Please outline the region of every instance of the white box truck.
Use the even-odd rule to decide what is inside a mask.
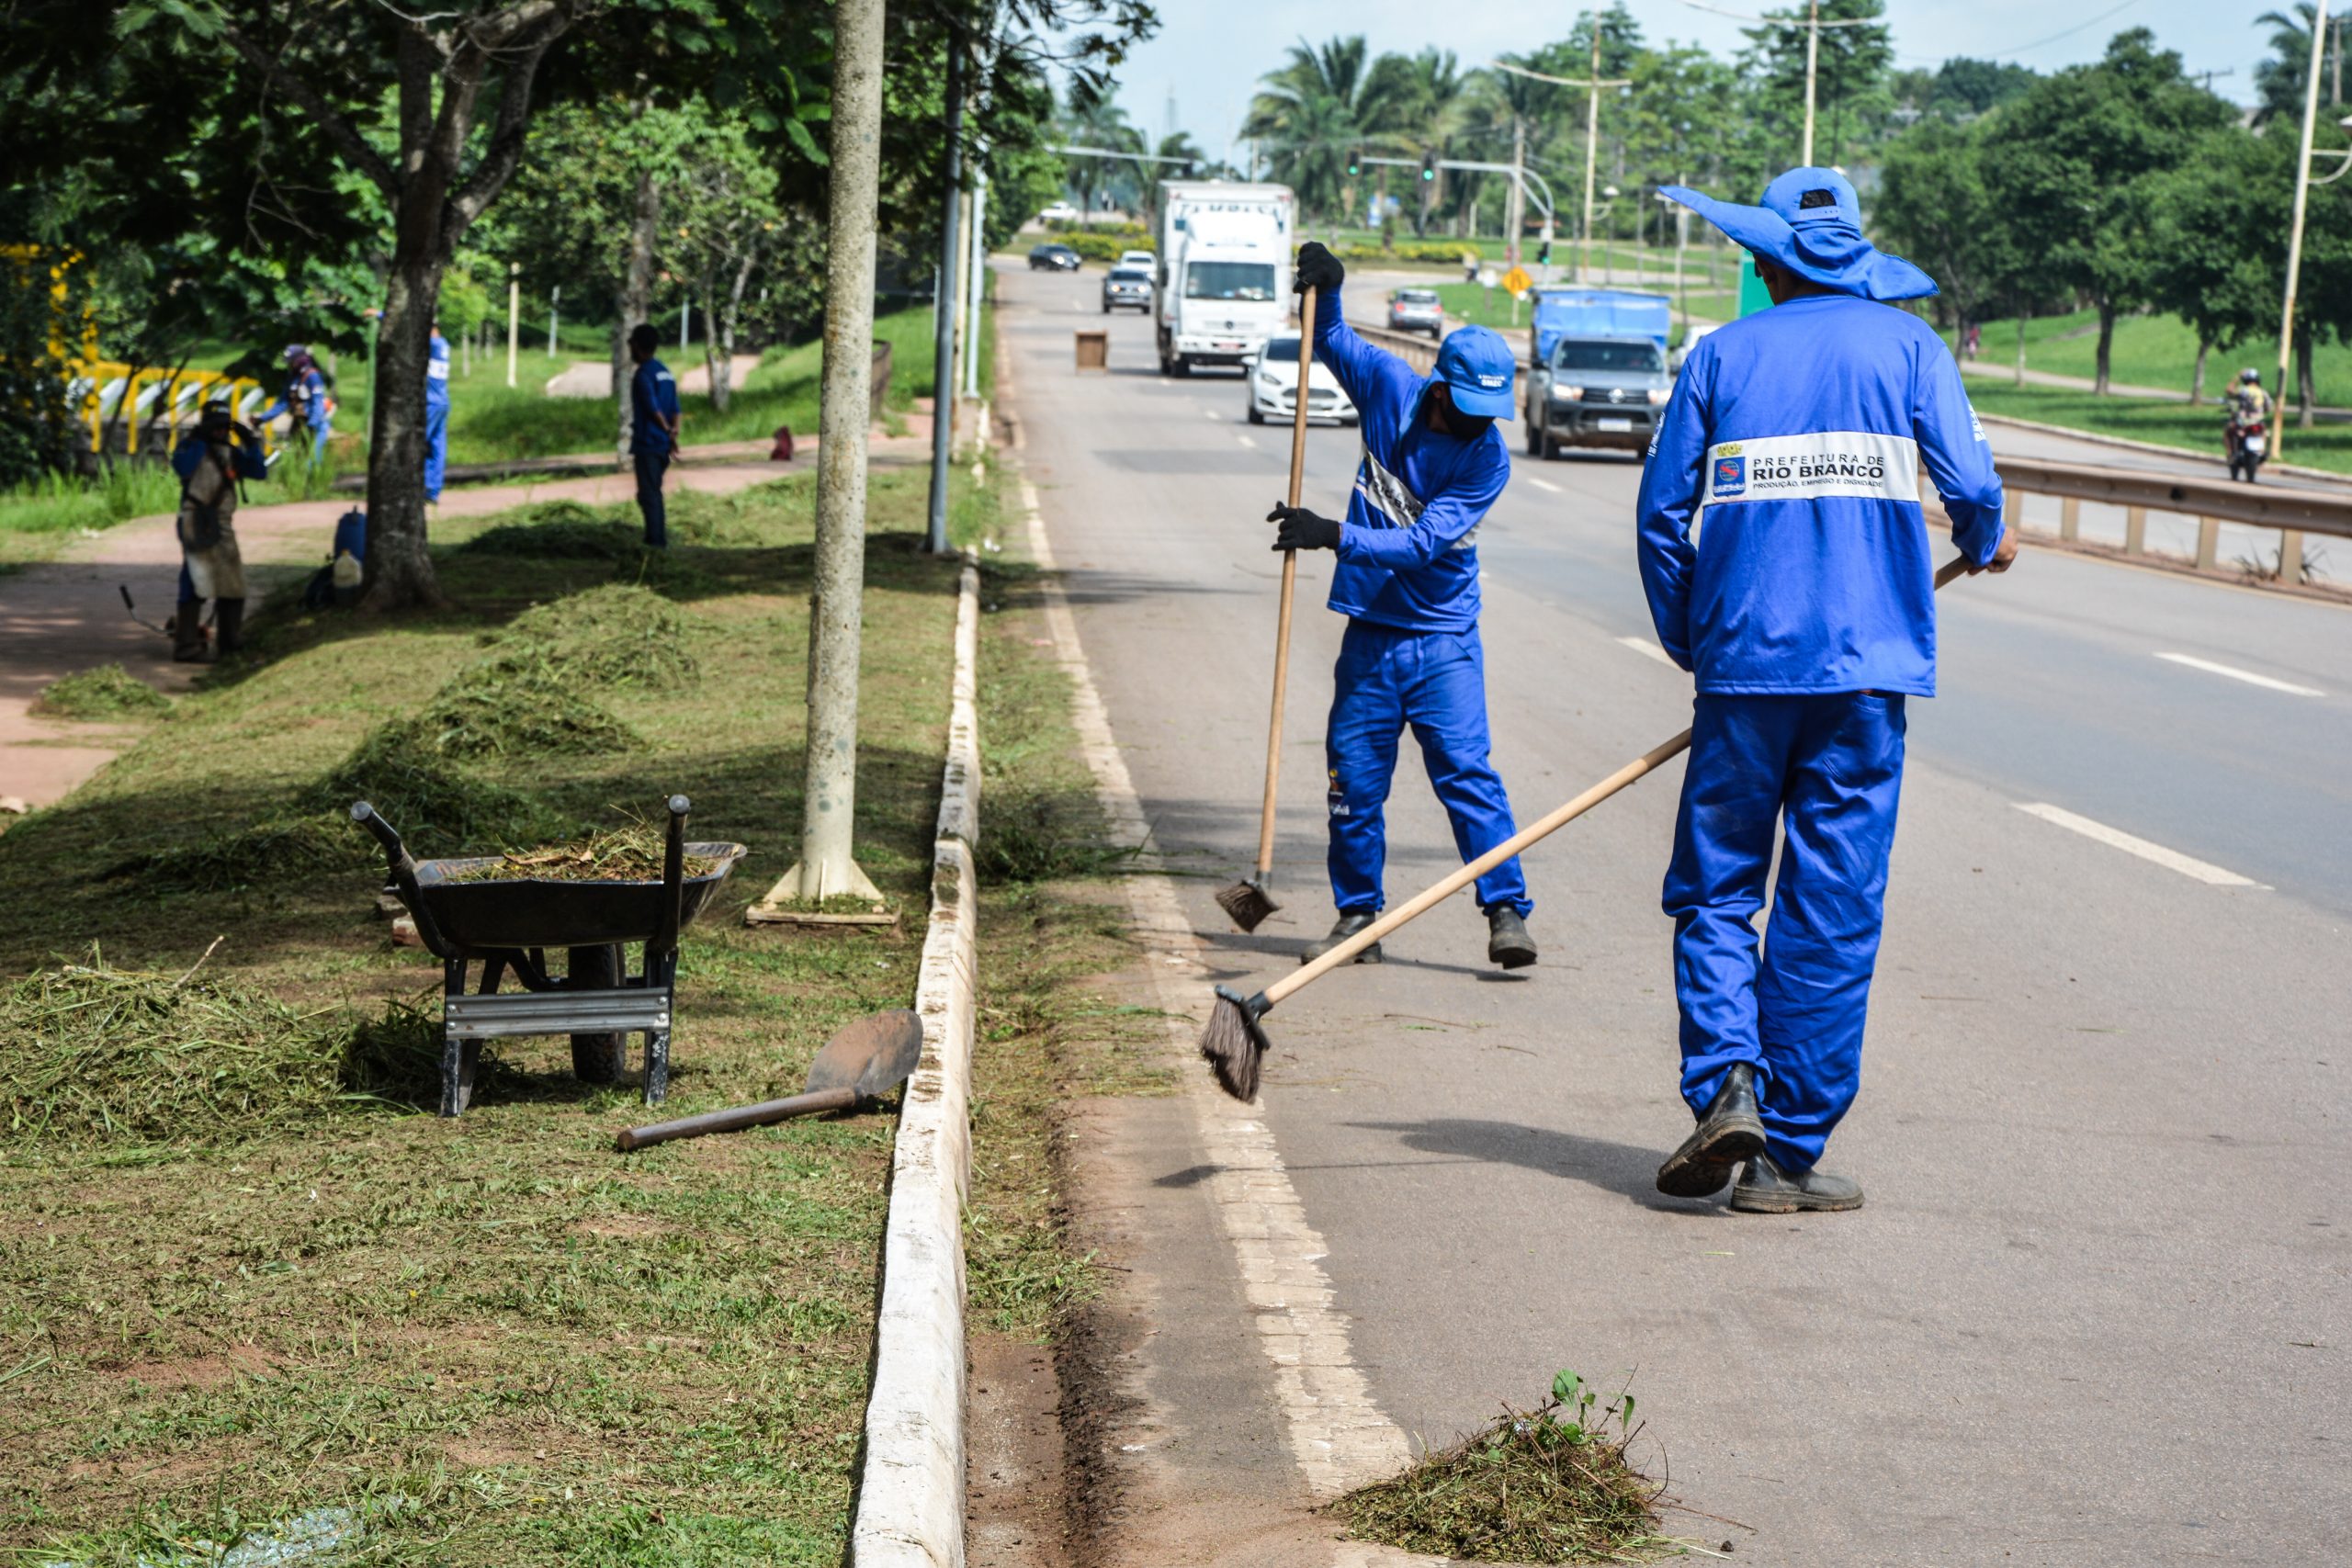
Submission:
[[[1158,348],[1162,374],[1187,375],[1195,365],[1243,365],[1268,338],[1283,331],[1290,318],[1296,201],[1291,188],[1280,185],[1213,181],[1168,181],[1159,185],[1161,213],[1156,299]]]

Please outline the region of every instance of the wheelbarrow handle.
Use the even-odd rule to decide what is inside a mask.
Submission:
[[[670,818],[665,847],[661,924],[648,956],[657,953],[665,955],[676,952],[683,919],[684,832],[692,804],[687,796],[682,794],[670,796],[667,802]]]
[[[374,808],[368,801],[355,801],[348,813],[354,821],[370,831],[387,854],[389,874],[401,893],[427,950],[444,960],[456,956],[444,942],[422,893],[415,874],[417,863],[398,833]]]

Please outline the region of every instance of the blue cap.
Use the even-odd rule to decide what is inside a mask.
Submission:
[[[1768,185],[1761,206],[1750,207],[1719,201],[1686,187],[1663,186],[1658,194],[1692,209],[1744,248],[1834,290],[1880,301],[1934,296],[1939,290],[1933,278],[1902,257],[1877,251],[1863,236],[1858,198],[1851,184],[1833,168],[1804,167],[1784,173]]]
[[[1454,409],[1473,417],[1508,418],[1517,412],[1513,393],[1516,357],[1503,338],[1489,328],[1468,324],[1445,337],[1436,357],[1434,377],[1449,388]]]

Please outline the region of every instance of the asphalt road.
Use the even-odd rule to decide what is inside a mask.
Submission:
[[[1392,939],[1386,965],[1342,971],[1276,1011],[1265,1109],[1379,1406],[1410,1433],[1439,1442],[1542,1392],[1557,1368],[1633,1385],[1679,1498],[1739,1528],[1681,1516],[1676,1527],[1764,1563],[2299,1563],[2339,1561],[2352,1503],[2352,1261],[2336,1161],[2351,1152],[2352,610],[2031,549],[2007,577],[1962,580],[1942,596],[1941,697],[1911,706],[1909,763],[1862,1096],[1826,1162],[1864,1182],[1870,1205],[1853,1215],[1765,1220],[1655,1194],[1654,1167],[1690,1127],[1676,1090],[1668,922],[1657,908],[1680,766],[1609,803],[1529,857],[1542,965],[1508,978],[1483,963],[1484,923],[1464,897]],[[1069,331],[1102,326],[1092,278],[1006,273],[1001,319],[1032,472],[1111,720],[1162,848],[1185,868],[1181,901],[1231,976],[1272,979],[1326,926],[1320,731],[1340,622],[1321,609],[1330,558],[1304,557],[1275,881],[1287,907],[1251,937],[1232,932],[1210,896],[1252,852],[1276,568],[1261,517],[1283,487],[1287,432],[1245,426],[1237,378],[1161,379],[1143,318],[1112,318],[1111,375],[1073,375]],[[1498,763],[1524,820],[1687,724],[1690,680],[1657,653],[1634,568],[1631,460],[1516,460],[1511,485],[1481,532],[1489,694]],[[1451,869],[1450,837],[1415,761],[1404,761],[1390,807],[1392,901]],[[1352,431],[1316,430],[1307,446],[1308,504],[1340,511],[1357,457]],[[2083,446],[2077,460],[2129,463],[2131,455]]]

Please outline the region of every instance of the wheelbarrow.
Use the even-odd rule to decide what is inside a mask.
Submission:
[[[689,799],[670,796],[663,874],[660,881],[570,881],[524,875],[483,876],[480,869],[507,863],[497,856],[415,861],[394,829],[364,800],[352,805],[351,818],[373,834],[386,852],[392,887],[407,908],[425,948],[444,962],[444,993],[441,1115],[457,1117],[470,1100],[481,1041],[504,1036],[571,1034],[575,1073],[585,1083],[614,1083],[623,1072],[627,1034],[645,1034],[644,1104],[658,1104],[666,1093],[680,931],[697,916],[747,851],[741,843],[684,841]],[[546,955],[551,947],[570,950],[566,975],[551,976]],[[688,854],[717,863],[701,875],[684,874]],[[641,943],[640,972],[627,973],[625,945]],[[524,989],[502,994],[499,986],[510,970]],[[469,994],[469,970],[480,964],[478,986]]]

